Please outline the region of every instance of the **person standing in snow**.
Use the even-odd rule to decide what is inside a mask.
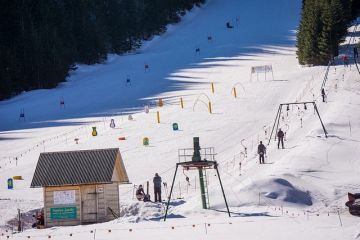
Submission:
[[[266,153],[266,148],[263,144],[261,140],[260,143],[258,146],[259,162],[260,164],[264,164],[264,156]]]
[[[348,67],[349,61],[348,56],[346,55],[344,55],[343,58],[344,67]]]
[[[356,46],[353,48],[353,53],[355,61],[358,57],[358,50]]]
[[[235,27],[231,25],[230,22],[227,22],[226,25],[226,27],[230,29],[234,28]]]
[[[157,174],[159,173],[155,173],[155,177],[153,178],[154,190],[154,194],[155,202],[162,202],[161,197],[161,186],[162,182],[161,177]]]
[[[283,142],[284,138],[284,133],[280,128],[277,134],[278,140],[278,150],[280,146],[280,143],[281,141],[282,149],[284,149],[284,140]]]
[[[324,88],[322,88],[321,91],[322,101],[325,102],[326,98],[326,96]]]

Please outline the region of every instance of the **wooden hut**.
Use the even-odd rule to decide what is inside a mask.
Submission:
[[[108,221],[118,217],[120,213],[119,202],[119,184],[125,183],[129,182],[127,174],[119,150],[115,148],[109,149],[41,153],[37,165],[32,181],[31,187],[43,187],[44,207],[44,219],[45,227],[60,226],[65,226],[94,223]]]

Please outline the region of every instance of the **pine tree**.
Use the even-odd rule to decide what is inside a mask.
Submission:
[[[339,51],[339,44],[343,41],[347,31],[348,24],[350,23],[351,3],[352,0],[307,0],[303,2],[302,15],[297,37],[297,45],[298,49],[297,51],[298,59],[300,64],[327,64],[329,60],[338,55]]]
[[[298,50],[297,51],[298,59],[300,64],[318,64],[317,57],[319,52],[317,38],[318,40],[319,31],[321,24],[319,17],[320,12],[320,8],[317,0],[306,0],[302,14],[302,16],[297,36],[297,46]]]

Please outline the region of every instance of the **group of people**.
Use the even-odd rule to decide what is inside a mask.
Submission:
[[[259,163],[261,164],[265,164],[265,161],[266,147],[262,142],[261,140],[260,143],[258,146],[258,152],[257,150],[259,157]],[[280,147],[280,143],[283,150],[284,148],[284,140],[285,134],[280,128],[277,134],[278,142],[278,150]]]
[[[154,202],[162,202],[161,194],[161,190],[162,180],[158,173],[155,173],[155,175],[153,179],[154,191]],[[136,191],[136,198],[140,201],[142,201],[146,202],[151,201],[150,196],[149,194],[146,194],[142,185],[139,185],[139,186]]]
[[[161,194],[161,190],[162,180],[158,173],[155,173],[155,175],[153,179],[154,193],[154,202],[162,202]],[[139,201],[143,201],[146,202],[151,201],[150,196],[149,194],[146,194],[142,185],[139,185],[139,186],[136,191],[136,197]],[[261,140],[259,145],[258,145],[259,163],[261,164],[265,164],[266,145],[265,147]],[[283,150],[284,148],[284,140],[285,134],[280,128],[277,134],[278,142],[278,148],[280,148],[280,144]]]

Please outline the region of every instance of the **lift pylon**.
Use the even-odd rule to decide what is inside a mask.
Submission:
[[[220,175],[218,169],[218,164],[215,160],[215,152],[213,147],[207,148],[200,148],[199,139],[198,137],[194,137],[193,140],[194,144],[194,148],[183,149],[179,149],[178,155],[179,157],[179,161],[176,165],[176,167],[167,204],[164,221],[166,221],[168,211],[170,204],[171,198],[176,177],[179,166],[183,167],[185,171],[186,170],[198,170],[199,174],[200,187],[201,191],[201,196],[203,209],[209,209],[209,203],[206,176],[205,170],[210,169],[215,169],[216,171],[224,199],[227,210],[229,217],[231,217],[225,194]],[[192,161],[188,161],[189,157]]]

